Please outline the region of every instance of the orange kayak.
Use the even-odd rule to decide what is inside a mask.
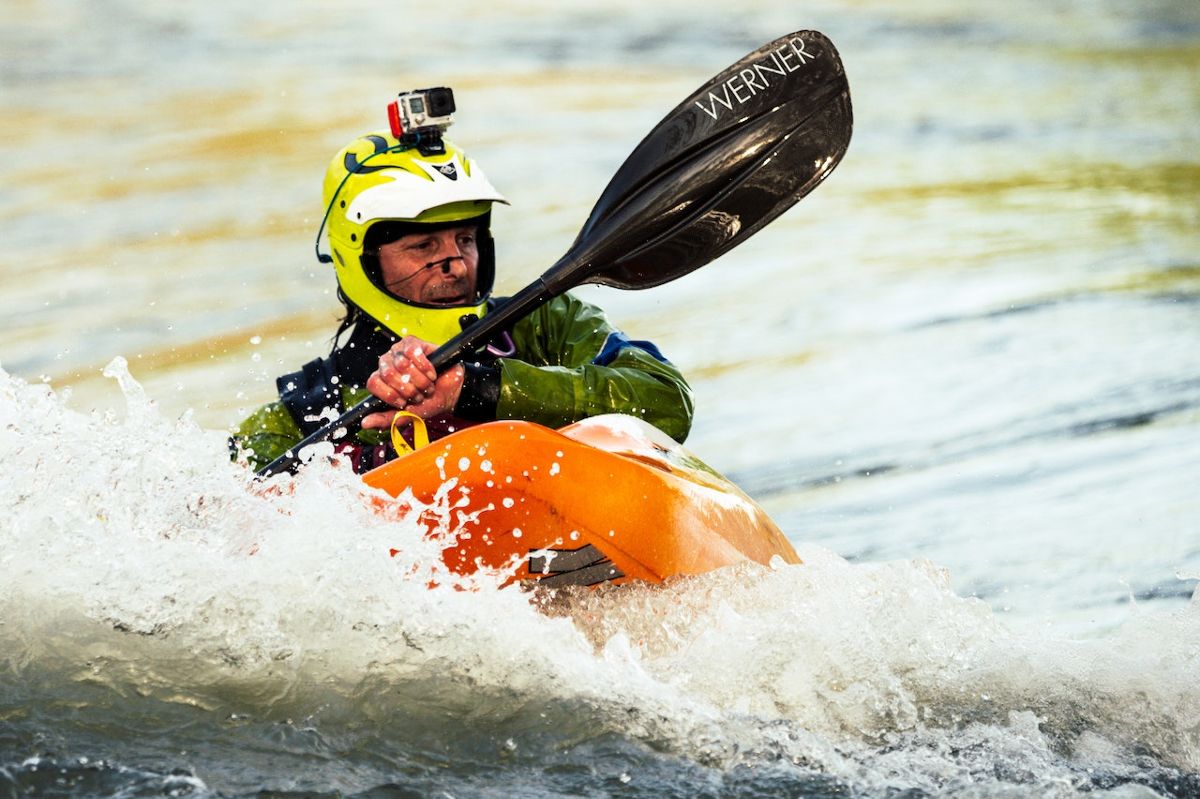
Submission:
[[[446,536],[443,562],[453,572],[466,575],[482,567],[497,569],[518,563],[512,579],[550,586],[620,583],[635,580],[657,583],[677,575],[698,574],[746,561],[766,564],[777,556],[787,563],[801,562],[792,546],[763,510],[743,492],[656,428],[630,416],[610,415],[587,419],[557,431],[528,422],[498,421],[464,429],[363,475],[366,483],[396,497],[408,488],[421,503],[434,504],[440,492],[454,509],[449,530],[443,514],[424,514],[428,534]]]

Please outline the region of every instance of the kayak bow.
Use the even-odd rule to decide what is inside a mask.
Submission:
[[[442,559],[448,570],[464,576],[483,569],[517,568],[506,583],[535,581],[540,586],[591,585],[639,580],[654,584],[678,575],[698,574],[750,560],[765,565],[777,556],[787,563],[801,562],[789,542],[762,509],[743,492],[656,428],[632,416],[606,415],[583,420],[557,431],[524,421],[498,421],[467,428],[363,475],[366,483],[396,498],[407,488],[420,503],[435,504],[449,482],[454,512],[449,524],[443,514],[422,514],[427,535],[446,537]]]

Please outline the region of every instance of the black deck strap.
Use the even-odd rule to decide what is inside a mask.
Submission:
[[[328,424],[329,419],[322,416],[327,408],[333,408],[338,416],[344,411],[330,358],[317,358],[305,364],[301,370],[278,377],[276,383],[281,402],[291,415],[305,437]]]

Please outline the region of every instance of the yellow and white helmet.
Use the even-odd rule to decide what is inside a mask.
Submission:
[[[443,153],[427,155],[401,142],[389,132],[376,132],[360,136],[336,154],[327,170],[322,188],[331,256],[317,255],[323,261],[333,263],[340,288],[347,300],[398,336],[413,335],[440,345],[461,331],[461,318],[466,314],[483,315],[495,278],[494,247],[490,232],[490,212],[493,202],[509,203],[492,185],[481,170],[465,153],[446,140]],[[383,285],[376,255],[363,252],[370,227],[381,222],[436,226],[460,224],[474,220],[478,223],[479,262],[476,295],[461,306],[429,306],[400,298]]]

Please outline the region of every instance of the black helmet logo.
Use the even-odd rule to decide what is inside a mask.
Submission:
[[[443,165],[436,166],[436,168],[442,175],[451,180],[457,180],[458,174],[454,162],[450,162]]]
[[[389,168],[393,165],[387,164],[372,166],[365,166],[363,162],[359,162],[355,152],[351,151],[345,153],[343,164],[348,173],[366,174]],[[369,135],[361,138],[373,144],[374,150],[364,161],[369,160],[374,156],[387,151],[388,143],[386,139],[376,135]]]

